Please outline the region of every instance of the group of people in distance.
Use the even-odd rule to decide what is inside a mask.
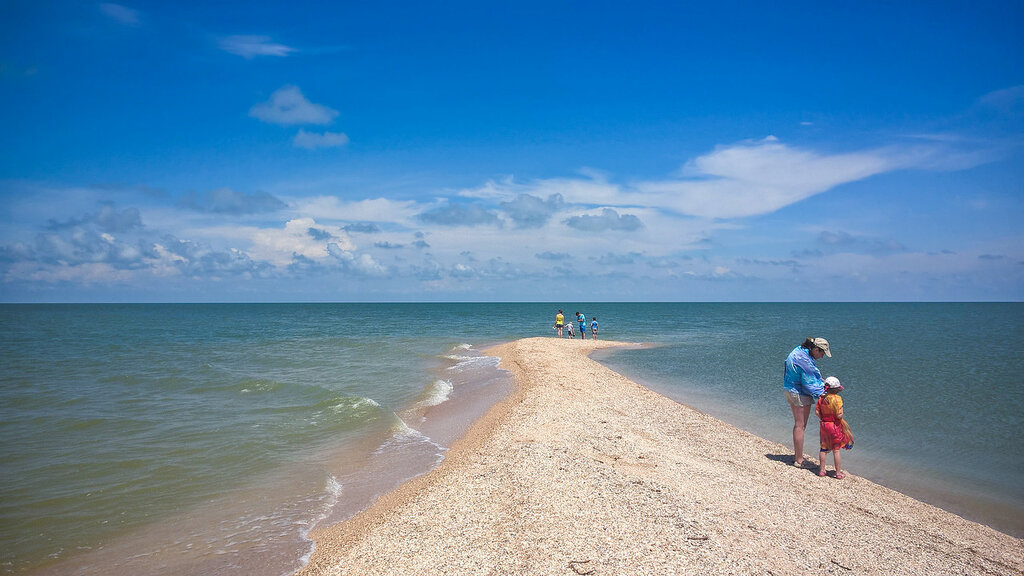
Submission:
[[[785,362],[784,393],[791,408],[794,419],[793,437],[794,451],[794,465],[802,468],[805,464],[803,451],[804,441],[804,432],[809,416],[811,405],[815,405],[815,411],[819,419],[820,450],[819,455],[818,476],[826,476],[826,458],[830,451],[833,455],[836,480],[846,477],[841,468],[841,449],[852,449],[854,438],[843,412],[843,401],[839,393],[844,389],[838,378],[833,376],[823,379],[815,361],[827,356],[831,358],[829,343],[825,338],[813,337],[807,339],[790,353]]]
[[[553,327],[559,338],[567,337],[570,338],[575,338],[575,332],[573,319],[566,320],[563,311],[559,309],[555,318],[555,322]],[[585,340],[587,332],[587,319],[582,313],[577,311],[575,314],[575,321],[579,327],[580,338]],[[593,316],[589,327],[592,338],[596,340],[599,328],[597,318]]]

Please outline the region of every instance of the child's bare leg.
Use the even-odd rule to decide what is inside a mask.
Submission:
[[[823,449],[819,453],[819,465],[818,476],[826,476],[826,469],[825,471],[827,453]]]
[[[836,479],[842,479],[845,475],[841,470],[841,449],[837,449],[833,451],[834,464],[835,462]]]

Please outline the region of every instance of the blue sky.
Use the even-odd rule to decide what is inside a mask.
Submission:
[[[1024,289],[1024,6],[1019,2],[697,2],[693,3],[269,2],[39,2],[13,0],[0,7],[0,301],[112,301],[843,301],[1022,300]]]

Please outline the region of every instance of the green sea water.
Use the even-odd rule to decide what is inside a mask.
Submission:
[[[552,321],[557,308],[599,317],[602,338],[658,344],[602,355],[602,361],[658,391],[773,440],[788,444],[791,419],[781,393],[782,359],[808,335],[830,339],[835,357],[819,362],[823,372],[843,379],[848,417],[857,435],[857,446],[843,462],[852,471],[1017,535],[1022,534],[1024,451],[1015,440],[1024,412],[1024,356],[1014,344],[1023,334],[1024,304],[929,304],[447,303],[393,304],[0,305],[0,569],[6,573],[161,574],[282,574],[299,567],[312,546],[305,535],[315,523],[338,521],[404,479],[437,465],[451,439],[478,413],[507,390],[507,376],[478,352],[487,345],[529,336],[553,337]]]

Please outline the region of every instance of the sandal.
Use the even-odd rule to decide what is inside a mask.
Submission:
[[[839,472],[835,474],[835,479],[839,480],[845,478],[845,473]]]

